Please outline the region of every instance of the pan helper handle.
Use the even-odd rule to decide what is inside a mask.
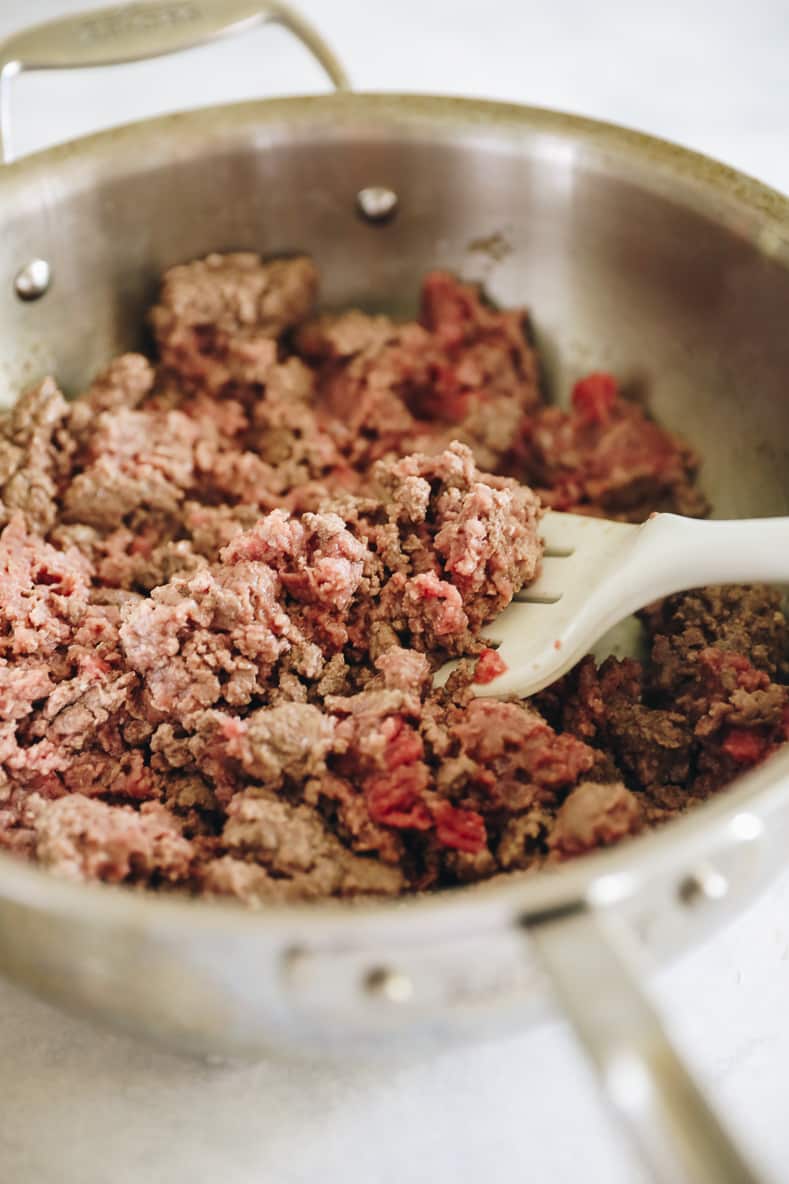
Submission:
[[[12,78],[23,71],[82,68],[120,64],[176,53],[266,23],[277,23],[291,31],[314,56],[337,91],[350,88],[344,69],[315,29],[286,4],[256,0],[148,0],[144,2],[110,7],[47,22],[18,33],[0,44],[0,163],[12,161],[10,95]]]

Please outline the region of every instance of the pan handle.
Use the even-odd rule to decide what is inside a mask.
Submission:
[[[659,1016],[641,987],[641,951],[632,932],[620,918],[582,905],[574,905],[522,920],[562,1006],[599,1077],[607,1101],[633,1141],[643,1163],[656,1184],[756,1184],[759,1179],[730,1138],[670,1042]]]
[[[350,88],[346,72],[316,30],[288,6],[275,0],[151,0],[95,10],[47,22],[13,35],[0,45],[0,164],[11,160],[10,80],[24,70],[70,69],[120,64],[178,52],[265,23],[277,23],[291,31],[313,55],[337,90]]]

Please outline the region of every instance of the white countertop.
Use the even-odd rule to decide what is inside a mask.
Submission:
[[[633,1184],[641,1178],[609,1126],[568,1030],[558,1022],[516,1037],[389,1065],[208,1067],[172,1057],[67,1017],[0,983],[0,1180],[9,1184],[297,1184],[397,1184],[408,1181],[562,1184]],[[704,150],[789,192],[789,4],[785,1],[667,0],[653,7],[624,0],[556,0],[542,7],[523,0],[397,0],[303,0],[300,8],[324,29],[359,88],[467,93],[564,108],[636,126]],[[733,1127],[776,1180],[789,1179],[789,871],[745,915],[657,980],[658,996],[681,1044]],[[129,67],[109,77],[107,71],[21,79],[15,89],[17,145],[21,151],[98,126],[184,105],[319,88],[318,73],[282,31],[272,29],[172,60]],[[63,0],[0,0],[0,33],[79,6]]]

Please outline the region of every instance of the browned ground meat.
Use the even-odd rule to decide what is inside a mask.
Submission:
[[[68,404],[51,378],[22,396],[0,425],[0,845],[67,876],[237,898],[249,904],[331,896],[392,895],[545,866],[619,840],[681,811],[768,754],[786,736],[785,625],[778,597],[764,589],[708,589],[671,599],[643,614],[652,650],[648,662],[587,660],[531,703],[474,698],[470,683],[495,680],[502,663],[484,643],[485,626],[538,571],[540,501],[561,508],[638,519],[656,507],[703,513],[693,451],[620,396],[610,375],[592,375],[575,386],[569,411],[543,405],[526,313],[492,309],[476,289],[440,272],[425,278],[420,321],[400,323],[354,310],[310,320],[319,279],[305,258],[269,262],[243,252],[171,268],[151,317],[158,358],[130,354],[114,360],[81,397]],[[465,658],[445,689],[432,689],[432,672],[448,655]]]
[[[694,482],[699,460],[687,445],[648,419],[639,407],[618,397],[615,381],[609,375],[592,374],[574,386],[569,413],[554,407],[542,407],[530,418],[523,433],[521,475],[537,488],[544,503],[553,509],[596,514],[638,522],[656,510],[668,510],[698,516],[706,510],[706,502]]]

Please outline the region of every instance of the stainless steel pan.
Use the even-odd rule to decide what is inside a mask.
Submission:
[[[325,97],[247,103],[151,120],[80,140],[0,168],[0,389],[5,400],[48,371],[76,392],[113,353],[133,346],[162,268],[213,249],[306,250],[323,270],[325,303],[410,308],[423,270],[440,265],[485,281],[494,299],[533,306],[539,339],[556,391],[588,366],[608,367],[645,392],[656,415],[703,448],[705,486],[719,515],[789,514],[789,332],[789,203],[753,181],[702,157],[622,129],[542,110],[441,97],[335,94]],[[788,751],[715,800],[664,830],[550,873],[383,905],[270,908],[258,912],[60,882],[33,867],[0,858],[0,964],[7,975],[50,999],[187,1051],[224,1055],[378,1049],[407,1040],[427,1042],[528,1022],[543,1011],[550,982],[597,1066],[603,1087],[661,1180],[721,1182],[753,1178],[690,1082],[638,985],[641,970],[692,944],[750,898],[783,861],[789,830]],[[77,16],[21,35],[1,47],[4,146],[9,154],[11,78],[20,69],[106,64],[172,51],[263,19],[277,19],[303,38],[340,90],[345,76],[316,34],[280,5],[176,0]]]

